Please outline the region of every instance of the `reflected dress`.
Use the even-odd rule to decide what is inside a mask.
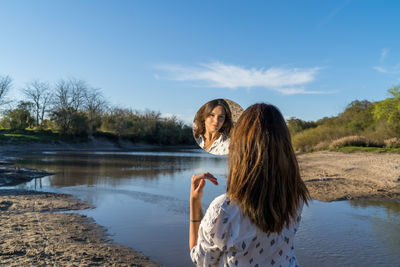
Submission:
[[[229,141],[230,139],[223,134],[221,134],[219,138],[215,140],[207,152],[208,152],[215,155],[227,155],[229,150],[228,151],[229,145]],[[204,149],[204,146],[205,144],[203,136],[199,136],[197,139],[196,137],[196,141],[200,147]]]

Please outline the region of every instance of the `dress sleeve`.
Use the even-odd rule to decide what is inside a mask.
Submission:
[[[200,225],[198,235],[197,245],[192,248],[190,255],[193,262],[198,266],[217,266],[219,263],[224,252],[227,252],[228,239],[230,236],[230,227],[229,218],[225,211],[218,205],[211,203]]]

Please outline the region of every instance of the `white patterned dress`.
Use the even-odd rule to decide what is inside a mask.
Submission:
[[[227,155],[229,151],[229,143],[230,139],[223,134],[216,140],[215,140],[207,152],[216,155]],[[196,138],[196,141],[200,147],[204,149],[205,141],[204,143],[204,139],[201,135],[199,138]]]
[[[266,233],[260,230],[256,225],[252,223],[248,217],[243,215],[240,209],[237,205],[231,203],[226,195],[225,193],[215,199],[210,205],[204,217],[201,222],[199,229],[197,245],[193,247],[190,253],[193,262],[198,266],[250,266],[254,267],[269,266],[278,267],[289,266],[298,267],[298,262],[294,253],[294,238],[300,223],[303,204],[302,201],[297,213],[296,219],[291,222],[289,227],[285,227],[281,233]]]

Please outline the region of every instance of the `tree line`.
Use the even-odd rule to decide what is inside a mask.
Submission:
[[[97,135],[102,132],[104,136],[112,135],[121,138],[125,138],[135,142],[145,142],[155,144],[171,145],[184,144],[193,144],[192,128],[173,116],[165,118],[158,112],[148,110],[143,112],[126,108],[122,108],[110,105],[106,100],[100,89],[90,86],[86,81],[74,78],[66,79],[61,79],[53,85],[42,81],[34,81],[27,84],[21,91],[24,96],[23,100],[14,101],[7,98],[8,94],[12,87],[12,80],[10,76],[0,76],[0,107],[2,107],[2,116],[0,120],[0,127],[12,131],[22,131],[26,129],[32,129],[40,131],[45,130],[60,133],[61,135],[84,136]]]
[[[316,121],[306,121],[293,117],[287,121],[288,127],[291,133],[294,146],[298,151],[312,151],[333,148],[342,145],[348,145],[386,147],[400,147],[400,85],[388,89],[388,97],[384,100],[375,102],[371,102],[367,100],[356,100],[347,105],[344,111],[337,116],[330,117],[326,117]]]

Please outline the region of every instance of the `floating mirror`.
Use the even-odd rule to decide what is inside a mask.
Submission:
[[[238,119],[243,111],[242,107],[234,101],[226,99],[214,99],[204,104],[197,112],[193,121],[193,135],[198,145],[207,152],[216,155],[224,155],[228,154],[230,136],[232,130]]]

